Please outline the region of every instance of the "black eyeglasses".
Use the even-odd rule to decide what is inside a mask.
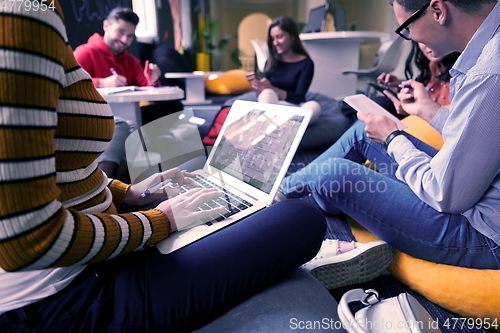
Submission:
[[[420,18],[431,2],[428,2],[428,3],[416,11],[405,21],[395,30],[395,33],[407,40],[411,40],[410,35],[410,31],[408,27],[411,24],[419,18]]]

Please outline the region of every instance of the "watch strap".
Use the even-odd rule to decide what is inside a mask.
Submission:
[[[392,140],[396,137],[400,135],[404,135],[405,132],[401,130],[396,130],[392,132],[391,132],[383,143],[384,147],[387,149]]]

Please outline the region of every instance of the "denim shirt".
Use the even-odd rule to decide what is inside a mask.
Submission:
[[[452,76],[450,87],[451,105],[450,110],[442,106],[430,124],[442,133],[444,144],[441,149],[433,158],[418,150],[403,136],[396,137],[389,147],[389,153],[398,163],[397,177],[407,183],[420,199],[438,211],[464,215],[475,229],[500,245],[500,31],[500,3],[498,3],[476,32],[450,72]]]

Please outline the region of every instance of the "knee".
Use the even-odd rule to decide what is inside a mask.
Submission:
[[[277,104],[279,101],[277,94],[275,91],[269,88],[265,88],[267,89],[262,90],[258,96],[258,101],[262,103],[264,103]]]
[[[312,110],[312,115],[310,123],[312,123],[316,121],[319,117],[321,113],[321,107],[319,103],[315,101],[311,100],[302,104],[302,107],[307,108]]]
[[[349,175],[359,173],[359,169],[355,170],[352,168],[359,168],[360,165],[346,159],[338,157],[332,157],[317,166],[314,172],[314,177],[310,177],[312,181],[308,184],[311,191],[326,197],[333,197],[342,192],[342,187],[345,182],[350,180]]]
[[[297,199],[288,199],[279,202],[269,207],[275,210],[273,214],[274,217],[282,216],[285,221],[288,230],[296,228],[296,232],[303,233],[305,229],[311,231],[311,234],[314,238],[318,236],[323,237],[326,231],[326,220],[324,214],[318,208],[303,200]]]

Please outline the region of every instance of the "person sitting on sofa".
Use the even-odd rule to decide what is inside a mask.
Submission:
[[[500,22],[500,4],[495,0],[473,1],[451,0],[390,0],[400,27],[395,31],[405,38],[427,45],[435,58],[454,52],[462,52],[451,70],[451,108],[446,108],[432,99],[422,83],[412,80],[401,82],[410,87],[402,89],[398,96],[405,111],[422,118],[442,134],[444,143],[439,151],[397,128],[396,124],[387,117],[365,113],[358,113],[359,120],[333,145],[309,165],[284,179],[277,201],[311,194],[321,208],[331,214],[346,213],[373,234],[403,252],[417,258],[441,264],[480,269],[498,269],[500,261],[500,156],[498,152],[498,137],[500,121],[500,105],[498,101],[500,82]],[[360,165],[368,159],[377,168],[377,172]]]
[[[310,123],[314,123],[319,117],[321,110],[321,106],[315,101],[305,101],[305,97],[313,78],[314,70],[314,64],[301,42],[295,22],[289,16],[281,16],[274,19],[269,28],[267,42],[270,54],[267,60],[264,72],[262,78],[254,77],[250,79],[250,84],[258,96],[258,102],[275,104],[280,103],[296,105],[300,105],[313,111],[313,115]]]

